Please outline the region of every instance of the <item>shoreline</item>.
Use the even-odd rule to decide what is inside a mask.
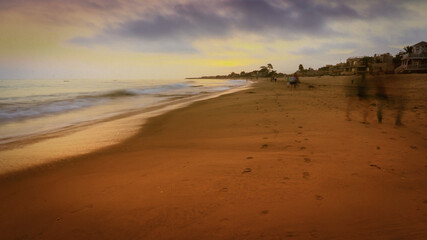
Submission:
[[[104,119],[91,121],[80,124],[70,126],[50,132],[37,134],[34,136],[27,136],[12,142],[8,142],[0,145],[0,177],[3,175],[12,175],[28,169],[26,168],[39,168],[60,161],[97,151],[119,144],[139,132],[144,126],[146,121],[156,116],[181,108],[186,107],[196,102],[210,99],[250,88],[252,81],[243,86],[236,87],[223,91],[208,93],[204,93],[192,96],[161,102],[152,106],[130,112],[125,113]],[[25,159],[29,152],[37,153],[31,157],[39,160],[37,161]],[[20,165],[14,165],[10,166],[7,162],[21,162]],[[57,148],[57,152],[53,153],[48,149],[52,147]]]
[[[425,102],[427,86],[421,80],[409,85],[413,99],[409,99],[403,121],[406,126],[394,127],[392,109],[386,109],[383,124],[375,123],[375,113],[370,113],[369,124],[361,124],[361,112],[355,108],[352,121],[345,121],[346,102],[342,87],[331,84],[344,78],[312,80],[293,91],[286,88],[282,79],[277,83],[262,81],[255,83],[252,89],[221,96],[217,98],[194,103],[187,107],[173,110],[150,119],[136,135],[115,146],[6,178],[0,177],[0,221],[5,222],[0,227],[0,233],[7,238],[77,239],[278,239],[290,237],[297,239],[382,239],[399,238],[422,239],[427,236],[427,206],[425,196],[427,189],[426,111]]]

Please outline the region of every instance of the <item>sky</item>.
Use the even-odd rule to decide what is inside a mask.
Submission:
[[[297,70],[299,64],[316,69],[325,65],[343,62],[349,57],[387,53],[396,54],[405,46],[427,40],[427,1],[422,0],[211,0],[0,0],[0,79],[90,79],[94,78],[121,79],[166,79],[223,74],[232,72],[251,71],[269,63],[279,72],[291,73]]]

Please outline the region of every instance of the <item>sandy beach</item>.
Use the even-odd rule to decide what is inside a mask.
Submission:
[[[368,124],[362,122],[362,112],[356,100],[351,113],[351,121],[347,121],[345,115],[348,101],[345,96],[344,86],[352,77],[301,78],[302,84],[293,90],[286,87],[283,78],[276,83],[261,79],[249,89],[207,100],[151,118],[137,134],[119,144],[85,155],[66,159],[55,163],[0,177],[0,239],[9,239],[243,239],[427,239],[427,89],[426,74],[398,75],[405,85],[398,88],[405,99],[405,110],[402,118],[403,126],[395,126],[395,109],[384,107],[383,124],[377,123],[374,103],[369,106]]]

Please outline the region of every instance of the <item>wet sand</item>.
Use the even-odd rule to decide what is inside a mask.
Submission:
[[[369,124],[362,124],[361,110],[356,107],[352,113],[352,121],[345,121],[345,111],[347,104],[342,85],[349,78],[302,78],[303,84],[294,90],[287,89],[281,79],[276,83],[261,81],[255,84],[254,88],[193,104],[150,119],[138,134],[118,145],[93,153],[0,178],[0,236],[4,239],[290,239],[427,239],[427,209],[427,92],[426,75],[403,75],[408,82],[406,92],[406,110],[403,116],[403,126],[395,127],[393,109],[384,108],[383,124],[376,123],[374,106],[370,106],[368,120]]]
[[[251,82],[247,82],[246,85],[219,92],[206,93],[185,97],[181,97],[165,102],[161,102],[150,107],[128,112],[108,118],[90,121],[66,127],[55,131],[38,134],[18,138],[6,143],[0,141],[0,175],[8,174],[30,168],[53,163],[64,159],[86,154],[115,145],[136,134],[148,119],[165,113],[172,110],[185,107],[195,102],[213,98],[245,89],[250,87]]]

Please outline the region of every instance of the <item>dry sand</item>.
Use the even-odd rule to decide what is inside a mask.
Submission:
[[[277,84],[261,80],[251,89],[200,102],[151,119],[137,135],[118,145],[90,154],[0,178],[0,239],[272,239],[427,239],[427,116],[427,75],[402,75],[405,82],[406,110],[403,117],[404,127],[394,127],[394,110],[386,108],[383,124],[376,124],[374,106],[370,106],[369,124],[362,124],[361,110],[355,109],[352,113],[352,121],[345,121],[346,100],[342,85],[350,78],[302,78],[304,83],[295,90],[287,89],[281,79]]]

